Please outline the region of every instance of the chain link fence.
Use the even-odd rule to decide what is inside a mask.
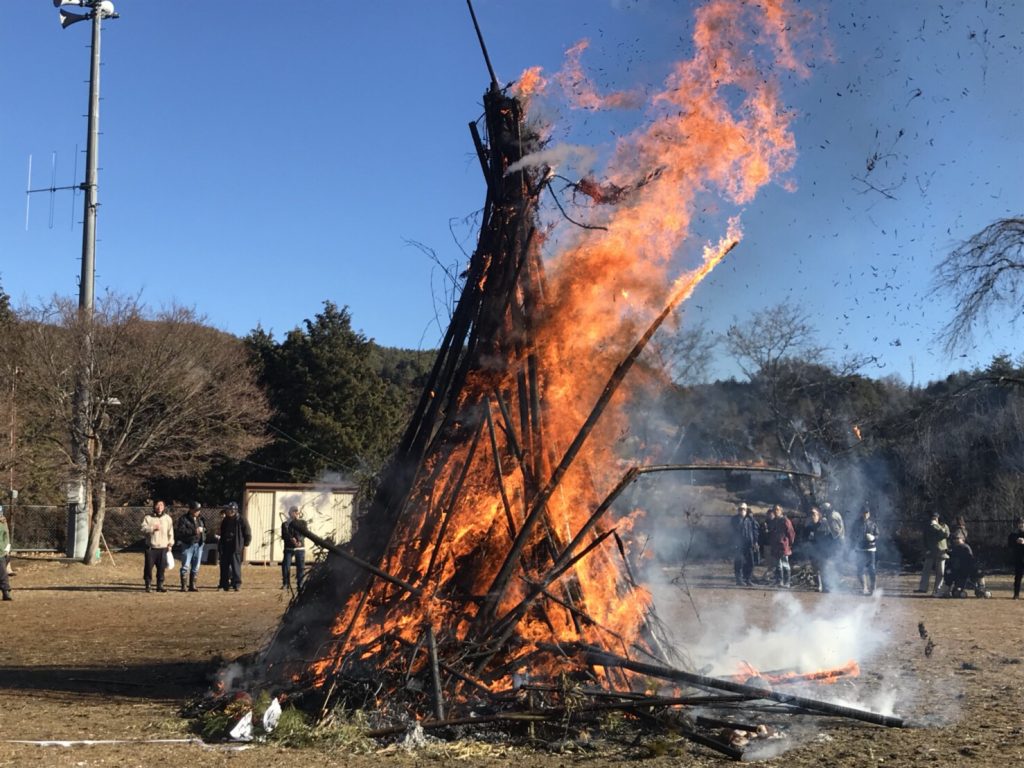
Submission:
[[[68,518],[68,508],[64,506],[20,505],[6,506],[6,514],[11,534],[13,551],[32,552],[62,552],[66,550]],[[141,529],[142,520],[151,510],[150,506],[120,506],[107,508],[102,532],[107,546],[113,551],[142,550],[146,544]],[[168,509],[175,521],[182,510]]]
[[[68,518],[67,506],[6,505],[5,512],[10,531],[13,551],[64,551],[66,546]]]

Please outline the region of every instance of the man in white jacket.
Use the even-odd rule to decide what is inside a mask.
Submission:
[[[165,510],[165,505],[161,499],[154,502],[152,512],[144,517],[141,527],[143,533],[146,537],[147,548],[145,554],[144,579],[146,593],[151,591],[151,577],[154,565],[156,570],[156,592],[165,592],[164,579],[167,562],[167,556],[174,543],[173,519]]]

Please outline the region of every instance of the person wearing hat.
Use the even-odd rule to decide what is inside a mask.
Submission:
[[[147,540],[147,546],[145,554],[144,575],[145,591],[150,593],[152,572],[155,565],[156,575],[156,592],[166,592],[164,581],[168,552],[174,544],[174,525],[171,517],[166,511],[164,501],[158,500],[154,502],[152,512],[145,516],[141,525],[141,530]]]
[[[304,533],[307,529],[307,522],[302,519],[301,511],[297,506],[293,506],[289,509],[288,518],[281,526],[281,535],[284,546],[282,565],[282,589],[290,589],[290,577],[291,563],[294,559],[296,571],[296,589],[301,590],[304,581],[305,541]]]
[[[241,585],[241,566],[244,550],[251,542],[251,530],[247,521],[240,515],[237,503],[231,502],[225,506],[225,514],[220,526],[220,531],[217,536],[220,570],[220,578],[218,589],[238,591]]]
[[[189,505],[189,509],[179,518],[176,528],[176,538],[181,548],[180,591],[186,592],[186,577],[188,577],[187,591],[192,592],[198,591],[196,584],[206,538],[206,523],[201,513],[201,504],[197,501],[192,501]]]
[[[942,586],[946,563],[949,557],[949,547],[950,529],[946,524],[942,523],[938,511],[931,511],[929,518],[930,522],[924,527],[924,535],[925,557],[917,593],[928,593],[930,577],[934,572],[934,594],[938,595]]]
[[[6,565],[11,549],[11,540],[9,528],[7,523],[3,506],[0,504],[0,553],[2,553],[2,561],[0,561],[0,589],[3,601],[8,601],[12,600],[10,582]]]
[[[734,571],[736,584],[742,586],[752,586],[752,581],[754,562],[754,553],[758,543],[758,533],[756,524],[749,512],[748,505],[744,502],[739,505],[737,512],[730,520],[732,532],[734,555]]]

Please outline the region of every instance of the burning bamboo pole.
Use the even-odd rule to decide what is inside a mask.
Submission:
[[[503,468],[490,406],[490,399],[486,404],[486,420],[495,468],[496,479],[509,531],[510,540],[514,540],[516,535],[516,526],[510,503],[505,486]]]
[[[705,263],[689,280],[676,290],[662,310],[650,324],[645,332],[611,374],[601,394],[546,484],[533,500],[528,514],[521,527],[518,535],[489,589],[487,602],[480,612],[485,621],[492,619],[495,610],[507,590],[512,571],[518,563],[528,536],[538,521],[548,501],[569,469],[627,374],[658,329],[682,301],[689,296],[700,278],[737,245],[739,241],[733,240],[722,248],[713,258],[708,258]]]
[[[428,624],[426,630],[426,634],[430,660],[431,677],[433,685],[434,701],[434,713],[437,720],[445,720],[445,710],[437,646],[435,634],[432,626]]]
[[[415,595],[422,595],[422,590],[397,577],[392,575],[348,552],[336,544],[319,536],[305,528],[301,530],[301,534],[318,546],[373,575],[378,577]]]
[[[841,716],[888,727],[903,727],[905,722],[902,718],[820,701],[796,695],[755,687],[666,667],[638,662],[595,649],[582,649],[582,655],[589,664],[605,666],[614,666],[671,681],[687,683],[696,687],[712,688],[769,700],[821,713]]]
[[[445,536],[454,511],[455,506],[473,460],[482,432],[482,424],[474,432],[474,436],[453,489],[441,523],[427,569],[423,576],[423,583],[428,584],[434,572],[438,556],[445,540]]]

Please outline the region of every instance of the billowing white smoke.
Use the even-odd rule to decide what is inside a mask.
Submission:
[[[677,588],[666,586],[654,591],[657,611],[695,670],[712,676],[727,677],[745,674],[746,664],[763,673],[781,670],[801,672],[839,668],[852,661],[869,668],[871,660],[891,640],[880,616],[881,590],[871,599],[852,601],[839,598],[820,600],[807,607],[789,592],[764,593],[767,604],[757,605],[756,616],[737,602],[719,603],[700,610],[700,621]],[[855,688],[814,683],[812,693],[807,689],[799,691],[814,698],[893,714],[894,692],[873,690],[870,696],[860,693],[860,685]],[[796,693],[794,686],[786,686],[786,690]]]
[[[778,592],[773,594],[767,623],[762,626],[751,624],[740,607],[732,603],[727,610],[702,615],[705,633],[689,651],[698,667],[711,666],[711,675],[737,675],[743,661],[758,670],[789,669],[808,671],[838,667],[852,660],[859,662],[868,660],[885,640],[885,632],[876,622],[879,605],[878,599],[858,603],[851,608],[848,602],[820,601],[809,611],[790,593]]]

